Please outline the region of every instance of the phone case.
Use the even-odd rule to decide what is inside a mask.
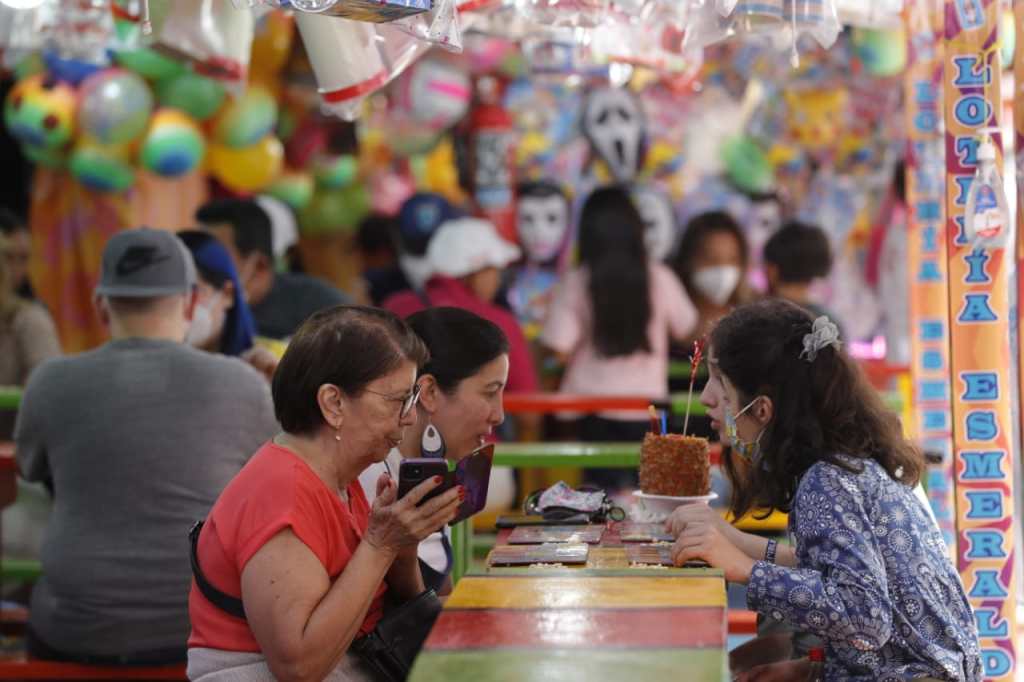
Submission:
[[[444,480],[440,485],[429,492],[420,504],[440,495],[458,485],[464,486],[465,497],[456,516],[449,524],[454,525],[481,511],[486,504],[494,450],[494,444],[486,444],[458,462],[453,471],[449,471],[447,461],[443,459],[421,458],[403,460],[399,470],[399,499],[420,483],[432,476],[442,476]]]

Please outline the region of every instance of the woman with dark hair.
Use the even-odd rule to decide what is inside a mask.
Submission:
[[[786,301],[768,300],[738,308],[715,326],[708,351],[710,378],[701,399],[732,453],[725,464],[734,486],[731,511],[738,518],[757,507],[789,511],[793,548],[778,547],[774,541],[739,532],[704,505],[681,507],[670,518],[669,529],[678,536],[672,553],[677,564],[699,558],[724,571],[727,580],[747,584],[748,607],[771,619],[822,638],[825,646],[825,679],[887,681],[921,679],[980,680],[983,676],[974,617],[937,525],[914,489],[925,469],[922,454],[902,436],[900,422],[885,407],[854,361],[841,350],[837,328],[825,317],[814,318],[802,308]],[[809,663],[805,659],[775,664],[774,673],[805,680]],[[755,680],[768,673],[764,665],[737,679]]]
[[[403,441],[406,428],[413,425],[419,392],[415,376],[428,357],[424,344],[404,322],[386,311],[355,306],[340,306],[313,314],[294,335],[275,375],[272,390],[276,416],[284,431],[262,447],[224,490],[198,534],[192,568],[197,577],[190,595],[189,679],[210,682],[244,679],[364,680],[373,678],[367,661],[351,653],[382,619],[384,597],[406,601],[425,591],[416,555],[419,542],[455,517],[463,492],[459,486],[419,504],[440,479],[428,479],[398,500],[396,482],[385,474],[375,481],[376,498],[371,508],[357,477],[367,467],[382,460]]]
[[[177,233],[193,256],[198,274],[198,297],[186,341],[189,345],[210,352],[239,357],[249,363],[271,381],[278,362],[278,356],[266,348],[255,343],[256,329],[254,320],[230,254],[221,242],[207,232],[191,230]]]
[[[597,190],[584,202],[579,225],[580,267],[568,273],[556,291],[540,341],[568,361],[560,389],[562,393],[599,395],[618,394],[662,399],[668,396],[668,339],[682,340],[693,331],[698,315],[671,269],[649,259],[644,244],[644,223],[627,191],[616,186]],[[641,440],[648,424],[645,412],[615,411],[584,417],[580,424],[580,437],[596,441],[632,441]],[[593,481],[609,486],[622,484],[621,472],[607,473],[587,470]]]
[[[467,310],[449,307],[427,309],[408,317],[407,322],[427,347],[431,359],[421,368],[417,381],[419,400],[416,409],[416,422],[407,431],[400,445],[392,450],[385,462],[370,466],[360,477],[368,497],[372,502],[377,478],[387,469],[396,474],[403,458],[444,457],[450,462],[457,462],[491,439],[495,428],[504,423],[503,394],[509,375],[509,341],[497,325]],[[452,568],[452,556],[447,527],[420,543],[419,556],[425,584],[430,588],[441,591]]]
[[[737,305],[749,300],[750,296],[746,281],[749,262],[748,244],[740,225],[725,211],[711,211],[696,216],[688,222],[671,265],[697,308],[699,319],[693,338],[704,338],[714,323]]]
[[[235,268],[228,251],[217,239],[208,233],[195,230],[178,232],[178,236],[193,255],[199,277],[198,296],[192,323],[187,340],[189,344],[204,350],[235,356],[239,356],[253,346],[255,334],[255,324],[248,306]]]

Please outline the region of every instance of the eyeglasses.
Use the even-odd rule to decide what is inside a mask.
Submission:
[[[416,384],[412,390],[407,396],[400,398],[388,394],[366,389],[366,392],[384,397],[390,401],[401,402],[401,408],[399,414],[399,420],[404,419],[418,403],[420,395],[420,385]]]

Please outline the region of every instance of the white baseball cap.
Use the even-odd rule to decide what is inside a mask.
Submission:
[[[500,236],[491,222],[476,217],[464,217],[445,222],[438,230],[430,241],[427,252],[427,257],[435,273],[447,275],[451,277],[463,277],[490,267],[503,268],[520,258],[521,252],[517,246],[506,241]]]

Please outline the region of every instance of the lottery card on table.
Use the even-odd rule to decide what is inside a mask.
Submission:
[[[515,528],[510,535],[508,541],[509,545],[520,545],[554,543],[576,543],[599,544],[606,528],[602,525],[590,525],[588,526],[555,526],[541,527],[535,526]]]
[[[586,564],[589,553],[589,544],[573,544],[557,543],[526,546],[498,546],[492,550],[489,560],[490,566],[526,566],[534,564]]]
[[[666,530],[664,523],[636,523],[626,522],[619,525],[619,533],[622,541],[628,543],[674,542],[675,538]]]

